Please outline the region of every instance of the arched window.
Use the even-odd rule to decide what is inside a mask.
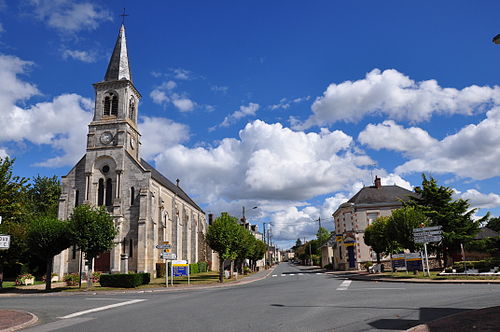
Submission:
[[[131,99],[129,105],[129,118],[135,121],[135,104],[134,99]]]
[[[112,100],[111,115],[117,116],[118,114],[118,97],[115,95],[113,95]]]
[[[98,183],[98,201],[97,205],[100,206],[102,206],[104,203],[104,194],[105,190],[104,185],[104,180],[101,178]]]
[[[131,194],[130,200],[130,204],[131,206],[134,205],[135,197],[135,189],[136,188],[132,187],[130,189],[130,196]]]
[[[104,116],[108,116],[110,115],[111,105],[110,97],[108,96],[106,96],[104,100],[104,109],[103,114]]]
[[[105,205],[107,206],[111,206],[112,204],[112,181],[109,177],[106,182],[106,198]]]

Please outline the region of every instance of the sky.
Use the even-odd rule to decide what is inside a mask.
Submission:
[[[478,215],[500,216],[500,46],[491,42],[498,32],[499,1],[299,1],[295,0],[215,1],[45,0],[0,0],[0,157],[15,158],[14,174],[30,178],[37,176],[64,176],[85,152],[87,128],[93,114],[94,96],[93,83],[102,81],[122,20],[121,14],[126,7],[125,27],[133,83],[143,96],[138,109],[142,156],[171,180],[180,179],[180,185],[208,214],[226,211],[239,218],[245,206],[248,221],[272,229],[273,241],[281,248],[291,247],[297,238],[313,239],[318,228],[318,217],[322,225],[333,231],[332,212],[364,186],[372,185],[375,176],[382,177],[382,185],[397,185],[410,189],[421,184],[422,173],[428,174],[455,191],[454,197],[467,199]]]

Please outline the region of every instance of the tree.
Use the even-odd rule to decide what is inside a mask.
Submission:
[[[389,234],[387,225],[389,221],[389,217],[383,217],[379,217],[370,225],[366,227],[364,234],[364,242],[369,246],[375,251],[378,265],[381,263],[381,254],[388,254],[394,252],[398,246],[397,244]]]
[[[467,200],[459,199],[453,200],[453,189],[442,186],[438,186],[437,181],[431,177],[428,179],[426,175],[422,173],[422,186],[414,188],[419,197],[410,197],[409,201],[404,204],[407,206],[415,206],[422,210],[424,214],[428,217],[431,226],[442,226],[443,236],[443,240],[436,248],[438,255],[443,255],[445,266],[448,266],[448,257],[451,252],[458,252],[460,249],[460,243],[466,243],[473,239],[474,235],[478,232],[480,224],[488,218],[487,216],[477,220],[472,219],[476,209],[470,209],[470,205]]]
[[[23,259],[27,251],[25,240],[26,230],[26,226],[23,222],[23,217],[26,211],[25,200],[26,191],[28,187],[27,183],[27,179],[18,176],[14,176],[12,171],[14,160],[7,157],[4,159],[0,158],[0,215],[2,218],[2,223],[0,226],[0,234],[6,234],[11,236],[11,246],[9,250],[0,250],[0,289],[2,286],[4,265],[8,265],[12,266],[16,263]]]
[[[492,217],[494,218],[490,218],[486,226],[487,227],[497,232],[500,232],[500,217]]]
[[[237,222],[238,218],[231,216],[224,211],[208,228],[206,237],[207,242],[211,249],[217,252],[219,256],[219,282],[223,283],[224,279],[224,262],[229,259],[232,260],[236,259],[238,254],[238,243],[240,240],[241,231],[242,227]]]
[[[267,246],[263,241],[256,239],[255,240],[251,254],[249,258],[251,262],[252,268],[254,271],[256,267],[256,262],[264,257],[267,249]]]
[[[243,273],[243,264],[244,260],[252,256],[252,252],[254,248],[256,240],[252,233],[240,225],[240,233],[238,236],[240,239],[237,244],[237,254],[238,270]]]
[[[387,236],[397,242],[400,246],[413,252],[417,250],[417,246],[414,241],[413,236],[413,229],[428,224],[428,219],[424,213],[417,207],[407,206],[393,211],[387,222]]]
[[[320,227],[316,235],[317,236],[317,240],[320,246],[324,244],[330,237],[331,235],[329,231],[325,228],[324,227]]]
[[[40,216],[31,221],[27,234],[27,241],[32,253],[46,262],[46,290],[51,290],[51,279],[53,267],[53,257],[72,245],[70,227],[68,221],[61,221],[56,218],[48,216]]]
[[[112,216],[106,211],[104,207],[92,207],[86,204],[75,207],[70,218],[71,233],[75,244],[85,253],[85,258],[88,262],[89,271],[87,277],[87,286],[89,289],[92,285],[92,262],[95,257],[102,253],[109,251],[115,246],[114,239],[117,235],[117,231]]]
[[[48,216],[50,217],[57,218],[59,200],[61,192],[61,185],[57,176],[48,177],[37,175],[33,180],[32,185],[27,192],[28,199],[31,212],[36,215]]]

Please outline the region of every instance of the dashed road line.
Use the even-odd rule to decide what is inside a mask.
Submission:
[[[132,300],[124,302],[109,305],[95,308],[77,312],[65,316],[59,317],[57,318],[64,319],[72,318],[83,315],[90,313],[106,310],[118,307],[132,304],[140,302],[145,301],[145,299],[139,299],[135,300]]]
[[[277,277],[277,275],[275,274],[273,274],[272,277]]]
[[[347,290],[349,287],[352,281],[350,280],[344,280],[339,286],[336,290]]]

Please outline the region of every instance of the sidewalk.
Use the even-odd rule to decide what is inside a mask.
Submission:
[[[132,292],[163,292],[212,288],[228,287],[238,285],[242,285],[261,280],[265,278],[273,271],[276,266],[269,269],[261,271],[233,282],[229,282],[221,284],[217,283],[200,285],[184,286],[180,286],[165,288],[132,289],[112,291],[107,290],[102,292],[93,290],[92,293],[98,292],[102,294]],[[0,332],[7,332],[14,331],[28,327],[35,324],[38,320],[37,316],[29,312],[18,310],[4,309],[0,309]],[[0,294],[0,298],[10,296],[21,296],[26,295],[30,296],[65,295],[86,294],[86,291],[65,293],[57,292],[44,292],[45,284],[23,287],[23,290],[13,289]],[[64,283],[52,283],[53,288],[64,286]]]

